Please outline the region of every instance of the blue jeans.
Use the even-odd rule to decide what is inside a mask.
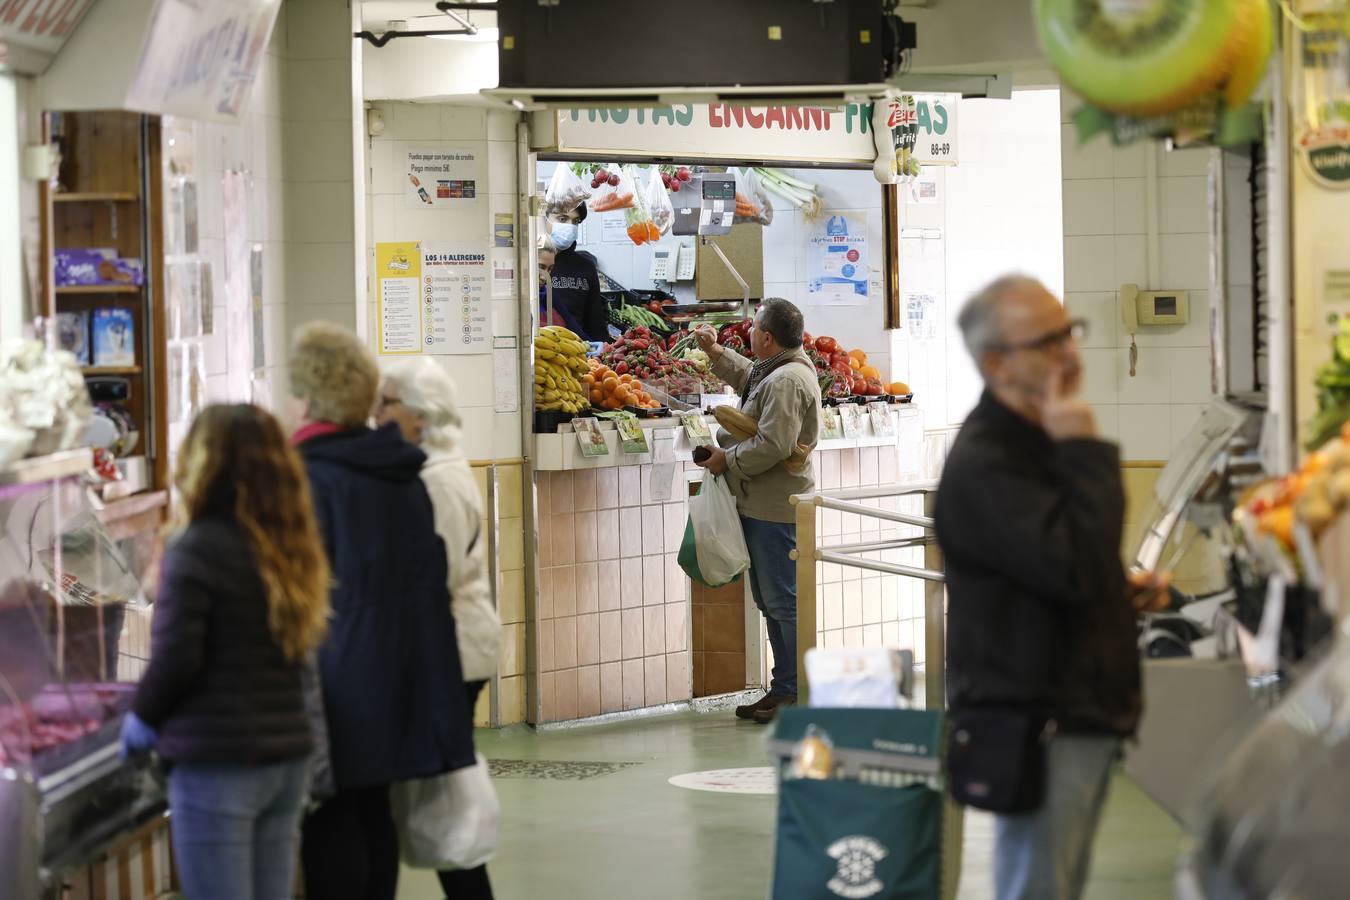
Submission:
[[[795,524],[777,523],[740,517],[751,563],[748,575],[754,602],[765,618],[767,631],[774,658],[769,694],[796,696],[798,688],[797,669],[797,622],[796,563],[788,555],[796,547]]]
[[[995,817],[994,875],[996,900],[1077,900],[1082,896],[1090,868],[1092,847],[1107,792],[1111,767],[1120,752],[1121,741],[1113,737],[1059,735],[1048,746],[1046,796],[1041,808],[1029,814]]]
[[[176,764],[169,776],[170,823],[176,864],[187,900],[286,900],[293,896],[300,816],[307,789],[307,760],[260,766]]]

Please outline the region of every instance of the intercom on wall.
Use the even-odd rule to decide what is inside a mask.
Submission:
[[[1138,352],[1134,337],[1140,327],[1171,326],[1186,325],[1189,321],[1189,294],[1185,291],[1140,291],[1136,284],[1124,284],[1120,290],[1121,317],[1126,331],[1131,337],[1129,374],[1135,377]]]

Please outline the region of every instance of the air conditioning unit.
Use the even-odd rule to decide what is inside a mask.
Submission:
[[[677,102],[763,102],[834,103],[883,95],[903,69],[907,53],[916,46],[916,28],[898,17],[895,0],[683,0],[677,7],[633,3],[629,0],[497,0],[499,87],[483,92],[523,108],[661,104]]]

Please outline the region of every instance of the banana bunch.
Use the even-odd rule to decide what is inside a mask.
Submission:
[[[558,326],[542,327],[535,339],[534,394],[536,408],[543,410],[557,410],[574,413],[589,407],[588,395],[580,379],[589,369],[586,356],[587,346],[571,330]]]

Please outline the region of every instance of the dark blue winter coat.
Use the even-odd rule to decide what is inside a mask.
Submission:
[[[396,425],[374,430],[363,428],[312,437],[299,446],[311,483],[314,506],[334,577],[330,633],[318,653],[333,778],[339,790],[381,785],[400,780],[431,776],[475,764],[470,711],[466,702],[447,581],[447,562],[443,543],[435,531],[431,503],[419,475],[426,455],[402,439]]]

